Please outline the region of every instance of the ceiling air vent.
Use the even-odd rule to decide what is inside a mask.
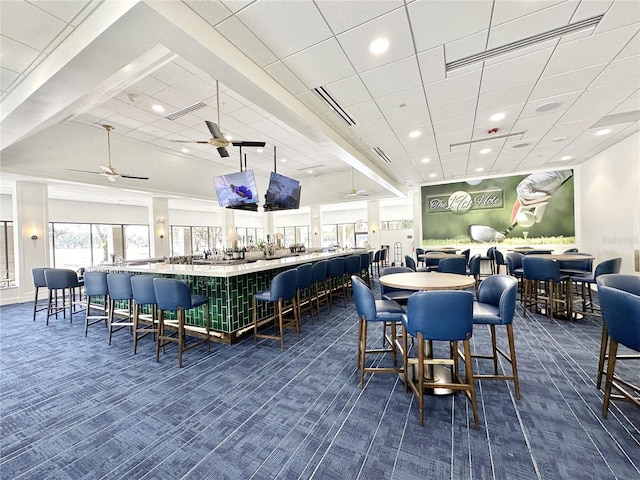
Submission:
[[[319,97],[336,113],[350,126],[356,125],[356,122],[353,118],[329,93],[324,87],[318,87],[313,89]]]
[[[455,143],[450,144],[450,151],[457,147],[469,145],[489,141],[499,139],[507,138],[517,136],[523,136],[527,131],[520,131],[522,132],[517,132],[504,134],[500,135],[490,135],[492,136],[477,139]]]
[[[391,159],[387,156],[383,150],[378,147],[373,147],[373,151],[381,158],[382,158],[385,163],[391,163]]]
[[[206,106],[206,104],[202,102],[197,102],[199,103],[194,104],[165,117],[167,119],[172,121],[194,111],[198,110]]]
[[[552,39],[561,37],[591,27],[597,26],[604,15],[598,15],[542,33],[504,45],[497,47],[472,55],[446,63],[445,67],[446,71],[449,71],[512,52]]]

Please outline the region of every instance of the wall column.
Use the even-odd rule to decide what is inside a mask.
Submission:
[[[150,248],[152,257],[170,257],[169,213],[168,198],[157,198],[155,197],[151,199],[151,205],[149,209],[149,216],[150,238],[151,243]]]
[[[372,248],[378,250],[381,245],[380,226],[381,228],[379,201],[377,200],[369,200],[367,203],[367,216],[369,240]]]
[[[311,210],[310,217],[311,220],[310,245],[311,248],[322,248],[322,211],[320,206],[311,206]]]

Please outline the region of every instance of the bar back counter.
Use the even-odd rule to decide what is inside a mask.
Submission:
[[[252,297],[254,293],[269,288],[273,277],[279,273],[306,263],[313,263],[338,256],[346,256],[366,251],[359,249],[341,251],[290,255],[275,258],[269,257],[250,262],[231,264],[202,264],[190,265],[155,263],[143,265],[100,265],[87,268],[87,271],[106,271],[110,273],[118,273],[125,272],[177,279],[186,283],[194,294],[207,295],[210,299],[210,314],[209,323],[213,340],[232,345],[239,337],[253,328],[253,306]],[[202,311],[188,311],[186,321],[201,326],[205,325]],[[271,316],[273,305],[260,305],[259,318]]]

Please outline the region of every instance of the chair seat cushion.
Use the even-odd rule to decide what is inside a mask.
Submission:
[[[491,304],[475,302],[473,304],[473,324],[502,324],[502,320],[499,315],[499,308]]]
[[[405,311],[403,307],[395,301],[391,300],[384,299],[375,301],[376,305],[376,311],[380,314],[384,313],[385,314],[399,314],[401,315],[405,313]]]
[[[401,304],[406,304],[408,299],[411,294],[415,293],[415,291],[409,290],[394,290],[385,293],[382,297],[385,300],[392,300],[397,302]]]
[[[261,291],[254,294],[254,298],[259,301],[269,302],[273,301],[271,299],[271,291],[269,290],[263,290],[265,291]]]
[[[202,305],[206,304],[208,301],[208,297],[204,295],[191,295],[191,300],[192,308]]]

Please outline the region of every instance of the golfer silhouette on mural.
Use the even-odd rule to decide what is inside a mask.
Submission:
[[[484,225],[470,225],[467,230],[472,240],[480,242],[500,242],[518,225],[525,227],[531,226],[535,223],[540,223],[549,202],[560,188],[573,174],[572,170],[564,170],[560,171],[540,172],[533,173],[524,178],[516,187],[517,198],[513,205],[511,217],[511,225],[501,232]]]
[[[233,193],[241,197],[242,199],[251,200],[253,195],[252,196],[252,191],[247,187],[243,185],[237,186],[233,185],[235,184],[230,184],[230,188]]]

